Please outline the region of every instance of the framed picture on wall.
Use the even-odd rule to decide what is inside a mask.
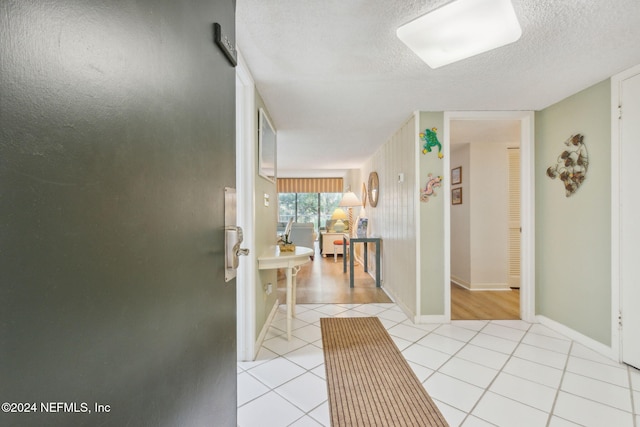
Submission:
[[[259,110],[259,136],[258,140],[259,144],[258,157],[259,163],[259,167],[258,171],[259,175],[274,183],[276,182],[277,160],[277,151],[276,132],[268,118],[265,111],[261,108]]]
[[[462,204],[462,187],[460,187],[451,190],[451,195],[452,205],[457,205]]]
[[[462,168],[461,166],[455,168],[451,170],[451,181],[452,185],[461,184],[462,182]]]

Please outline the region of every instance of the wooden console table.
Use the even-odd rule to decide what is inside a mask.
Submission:
[[[350,287],[354,288],[354,243],[360,242],[364,243],[364,251],[363,255],[364,259],[364,271],[368,273],[368,243],[375,243],[376,247],[376,269],[375,273],[376,287],[381,287],[380,274],[380,260],[381,254],[380,252],[381,238],[377,237],[371,237],[361,238],[351,237],[349,240],[351,244],[349,246],[350,280]],[[346,257],[343,257],[343,272],[347,273],[347,264]],[[343,237],[343,254],[346,250],[347,237]]]
[[[283,268],[286,269],[286,294],[287,316],[287,336],[289,341],[291,337],[291,325],[292,319],[295,315],[296,291],[296,276],[302,265],[310,261],[310,256],[314,255],[314,250],[306,247],[296,246],[295,252],[280,252],[279,246],[271,246],[258,257],[258,269],[262,270]]]

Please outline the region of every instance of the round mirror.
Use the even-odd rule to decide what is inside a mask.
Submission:
[[[368,185],[368,195],[369,203],[372,207],[376,207],[378,202],[379,194],[379,185],[378,174],[375,172],[371,172],[369,176]]]

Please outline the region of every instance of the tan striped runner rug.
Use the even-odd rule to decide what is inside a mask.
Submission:
[[[331,422],[333,427],[361,426],[366,427],[410,427],[449,426],[377,317],[364,317],[362,318],[320,318],[327,379]]]

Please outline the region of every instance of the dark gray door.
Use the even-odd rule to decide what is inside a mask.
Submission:
[[[235,281],[224,283],[224,186],[235,187],[235,71],[213,42],[213,22],[219,22],[227,35],[234,39],[235,1],[124,0],[120,2],[13,0],[0,2],[0,327],[0,402],[16,403],[0,411],[0,425],[96,426],[236,426]]]

